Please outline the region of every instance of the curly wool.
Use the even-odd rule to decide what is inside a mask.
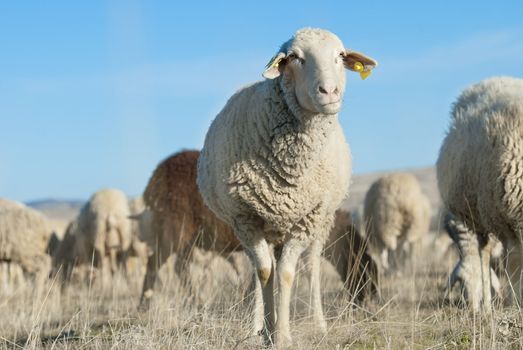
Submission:
[[[349,149],[336,115],[318,115],[308,118],[300,111],[297,101],[286,85],[291,83],[280,77],[273,80],[266,80],[244,88],[231,97],[224,109],[216,118],[209,129],[199,163],[198,184],[205,201],[219,216],[233,225],[235,220],[257,220],[266,231],[286,232],[306,240],[305,232],[326,233],[332,225],[333,214],[347,194],[350,180],[351,166]],[[276,235],[272,240],[282,240],[282,236]]]
[[[396,173],[382,177],[372,184],[366,195],[364,203],[364,215],[369,237],[373,245],[396,251],[398,244],[404,242],[412,243],[417,241],[428,232],[430,223],[430,203],[422,191],[418,181],[414,176],[408,173]]]
[[[519,241],[523,226],[523,80],[509,77],[497,77],[480,82],[465,90],[454,104],[450,128],[441,148],[437,166],[438,184],[443,202],[448,210],[471,227],[484,239],[489,232],[494,232],[503,242],[512,241]]]
[[[46,252],[47,246],[52,233],[48,220],[44,215],[22,204],[2,199],[0,206],[0,261],[8,262],[12,264],[16,264],[22,268],[24,272],[34,274],[47,271],[50,266],[50,258]]]

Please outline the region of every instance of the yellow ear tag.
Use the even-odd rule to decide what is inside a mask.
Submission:
[[[371,70],[364,71],[365,67],[364,66],[361,62],[355,62],[353,67],[355,71],[360,73],[360,76],[362,80],[364,80],[371,74]]]
[[[364,80],[369,76],[370,76],[372,71],[370,70],[366,71],[364,71],[360,72],[360,76],[362,80]]]

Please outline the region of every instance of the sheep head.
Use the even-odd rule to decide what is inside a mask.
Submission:
[[[377,66],[377,62],[361,53],[346,49],[340,39],[331,32],[320,29],[305,28],[300,30],[289,40],[283,44],[277,54],[269,61],[263,74],[267,79],[273,79],[281,76],[285,84],[292,87],[293,92],[299,106],[309,112],[327,114],[337,114],[340,110],[346,82],[344,68],[360,73],[364,78]]]

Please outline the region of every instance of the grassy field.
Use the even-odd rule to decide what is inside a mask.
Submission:
[[[5,349],[207,349],[262,349],[260,337],[249,335],[249,302],[242,297],[249,273],[248,268],[240,278],[224,259],[207,254],[199,257],[189,268],[192,288],[182,286],[169,268],[165,268],[151,308],[148,312],[139,312],[137,308],[141,284],[140,275],[127,280],[120,276],[112,280],[106,278],[103,286],[100,280],[90,283],[76,284],[62,292],[52,280],[39,288],[28,282],[9,293],[4,293],[0,300],[0,348]],[[442,301],[442,286],[455,258],[451,255],[437,263],[432,255],[434,249],[429,245],[416,256],[411,267],[407,267],[400,276],[385,276],[382,280],[382,301],[355,306],[345,292],[333,269],[328,263],[324,263],[322,276],[323,302],[329,328],[327,335],[318,334],[308,315],[309,296],[307,274],[302,272],[298,276],[292,304],[292,324],[293,348],[298,349],[517,349],[523,348],[523,317],[519,310],[497,306],[491,319],[484,319],[454,305]]]

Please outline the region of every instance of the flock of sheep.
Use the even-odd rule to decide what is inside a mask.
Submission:
[[[429,228],[432,210],[415,176],[405,173],[387,175],[372,184],[362,204],[363,212],[358,216],[338,209],[348,194],[351,177],[351,153],[337,118],[345,88],[345,69],[360,73],[364,79],[378,63],[364,54],[346,49],[338,37],[325,30],[305,28],[282,45],[263,73],[265,80],[245,87],[232,96],[209,128],[202,151],[182,151],[167,158],[156,167],[141,198],[131,201],[118,189],[106,189],[95,192],[60,239],[53,233],[44,216],[20,203],[0,199],[0,260],[37,277],[58,276],[65,286],[76,274],[82,278],[96,278],[100,271],[125,272],[132,256],[147,263],[139,308],[146,310],[151,302],[159,269],[172,254],[177,254],[175,272],[183,279],[187,276],[186,267],[195,247],[230,258],[232,252],[244,251],[251,260],[254,272],[249,289],[254,296],[251,332],[262,335],[265,344],[290,344],[289,306],[297,262],[301,256],[305,257],[310,275],[313,318],[318,330],[325,332],[327,328],[322,309],[320,278],[320,256],[333,264],[349,292],[358,303],[367,297],[379,299],[379,274],[400,270]],[[474,311],[491,312],[492,289],[499,294],[499,280],[491,265],[491,255],[505,258],[513,294],[508,298],[521,303],[521,272],[523,257],[523,79],[493,78],[479,83],[464,91],[453,107],[451,125],[442,145],[437,165],[437,176],[445,213],[444,226],[458,247],[460,259],[450,277],[447,290],[459,281],[465,298]]]

